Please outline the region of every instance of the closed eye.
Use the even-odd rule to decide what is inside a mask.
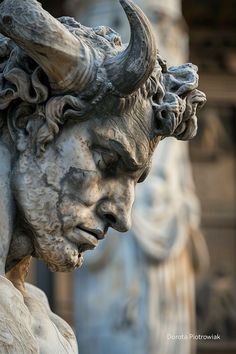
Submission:
[[[94,149],[93,152],[94,159],[95,163],[102,172],[111,172],[112,169],[116,170],[115,169],[116,165],[119,159],[118,154],[109,150],[103,149]]]

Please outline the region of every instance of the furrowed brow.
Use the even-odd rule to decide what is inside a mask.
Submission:
[[[125,145],[120,141],[114,139],[110,139],[108,140],[97,132],[93,132],[98,144],[108,149],[113,149],[121,158],[128,170],[132,171],[136,171],[142,169],[143,165],[137,163],[136,159],[135,158]]]
[[[115,140],[111,140],[109,145],[120,155],[124,163],[128,169],[132,171],[136,171],[140,170],[143,166],[140,164],[138,164],[134,156],[132,156],[131,152],[129,152],[125,146],[120,142]]]

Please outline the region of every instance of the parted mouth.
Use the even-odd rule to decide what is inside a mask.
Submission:
[[[93,249],[98,245],[98,241],[103,238],[104,238],[105,234],[105,232],[99,229],[90,229],[83,226],[78,226],[67,236],[69,240],[77,245],[79,253],[84,252],[87,250],[89,250]]]
[[[80,230],[90,234],[96,238],[100,240],[101,239],[103,239],[105,235],[105,231],[102,230],[98,228],[94,229],[87,228],[83,226],[78,226],[77,228]]]

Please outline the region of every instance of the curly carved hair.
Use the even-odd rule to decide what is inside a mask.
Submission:
[[[47,76],[39,66],[19,47],[11,40],[0,34],[0,128],[6,123],[12,136],[18,134],[17,150],[22,151],[26,148],[26,140],[23,133],[16,133],[19,127],[25,129],[26,133],[30,134],[35,145],[37,154],[44,151],[46,144],[53,140],[58,133],[60,128],[68,119],[85,120],[90,112],[107,96],[118,98],[119,103],[118,108],[121,112],[128,109],[132,109],[137,99],[151,99],[156,121],[156,128],[155,135],[164,137],[173,136],[184,141],[195,136],[197,129],[196,109],[198,105],[203,105],[206,99],[204,94],[196,89],[198,85],[197,67],[191,64],[186,64],[179,66],[167,68],[166,64],[158,54],[155,67],[151,75],[143,86],[132,94],[124,96],[117,92],[107,78],[105,69],[98,69],[96,79],[89,91],[80,94],[68,93],[56,95],[51,91]],[[118,51],[122,45],[120,36],[110,28],[102,26],[94,28],[90,28],[83,26],[70,17],[63,17],[58,20],[75,36],[88,36],[91,43],[95,42],[101,58],[105,58],[108,53]]]

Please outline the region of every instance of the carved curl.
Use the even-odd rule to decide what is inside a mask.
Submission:
[[[153,106],[158,127],[156,133],[164,138],[170,136],[175,137],[180,140],[188,140],[193,138],[197,132],[197,122],[196,111],[198,106],[202,106],[206,100],[205,94],[197,89],[198,81],[197,67],[190,63],[184,64],[180,66],[175,66],[168,69],[163,61],[159,57],[159,61],[162,67],[162,88],[164,88],[162,94],[155,96],[154,102],[154,106]]]

